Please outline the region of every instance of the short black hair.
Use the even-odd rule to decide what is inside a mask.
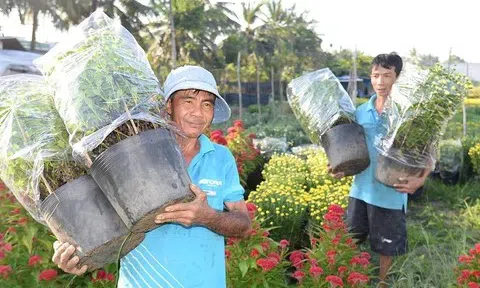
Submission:
[[[398,77],[403,67],[403,61],[401,57],[396,53],[392,52],[388,54],[380,54],[375,57],[372,62],[372,67],[375,66],[382,66],[383,68],[390,69],[391,69],[393,66],[396,73],[397,78]]]

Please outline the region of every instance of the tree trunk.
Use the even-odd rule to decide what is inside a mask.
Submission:
[[[240,72],[240,67],[241,53],[239,50],[237,60],[237,77],[238,81],[239,105],[239,119],[242,120],[242,99],[241,83]]]
[[[36,46],[36,31],[38,27],[38,16],[39,12],[38,10],[34,10],[33,13],[33,17],[32,32],[30,50],[33,51],[34,51]]]
[[[255,53],[256,67],[256,75],[257,87],[256,85],[257,91],[257,97],[258,115],[258,124],[261,124],[261,111],[260,94],[260,87],[259,72],[258,59]]]
[[[283,90],[282,79],[282,75],[283,69],[281,69],[280,68],[278,77],[279,81],[279,98],[280,102],[283,102],[284,100]]]
[[[274,96],[274,70],[273,65],[271,68],[271,100],[273,103],[275,99]]]
[[[169,0],[169,20],[171,28],[171,39],[172,59],[172,69],[175,69],[176,67],[177,52],[176,51],[176,35],[174,21],[172,4],[172,0]]]

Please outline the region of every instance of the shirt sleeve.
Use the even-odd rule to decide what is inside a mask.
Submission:
[[[225,174],[224,193],[223,202],[236,202],[244,199],[244,189],[240,183],[239,176],[236,163],[234,158],[230,151],[228,151],[225,164]]]

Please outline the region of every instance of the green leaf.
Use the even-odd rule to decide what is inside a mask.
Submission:
[[[243,277],[245,276],[247,272],[249,267],[248,268],[248,264],[247,261],[242,261],[239,263],[239,267],[242,274],[242,278]]]

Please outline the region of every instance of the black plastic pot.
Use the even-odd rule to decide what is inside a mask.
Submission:
[[[85,175],[60,187],[43,201],[41,209],[44,218],[48,226],[60,242],[67,242],[79,248],[76,254],[81,258],[78,267],[87,265],[89,271],[101,268],[108,264],[116,261],[123,242],[130,233],[126,226],[115,211],[91,176]],[[121,255],[125,255],[137,246],[144,238],[144,233],[137,233],[132,235],[123,247]]]
[[[403,164],[396,160],[385,156],[379,153],[377,161],[376,174],[375,176],[377,180],[387,186],[393,187],[394,184],[401,184],[400,178],[404,178],[412,176],[415,177],[419,177],[425,168],[410,166]]]
[[[91,174],[123,221],[132,232],[145,232],[157,227],[154,219],[157,214],[163,211],[167,205],[191,200],[195,197],[189,188],[191,182],[186,170],[185,163],[173,133],[163,128],[159,128],[140,133],[124,140],[112,146],[96,158],[90,169]]]
[[[347,176],[355,175],[367,168],[370,164],[369,156],[363,127],[356,123],[350,123],[348,124],[342,124],[335,126],[324,133],[321,138],[321,144],[325,150],[329,163],[334,173],[343,172]]]

